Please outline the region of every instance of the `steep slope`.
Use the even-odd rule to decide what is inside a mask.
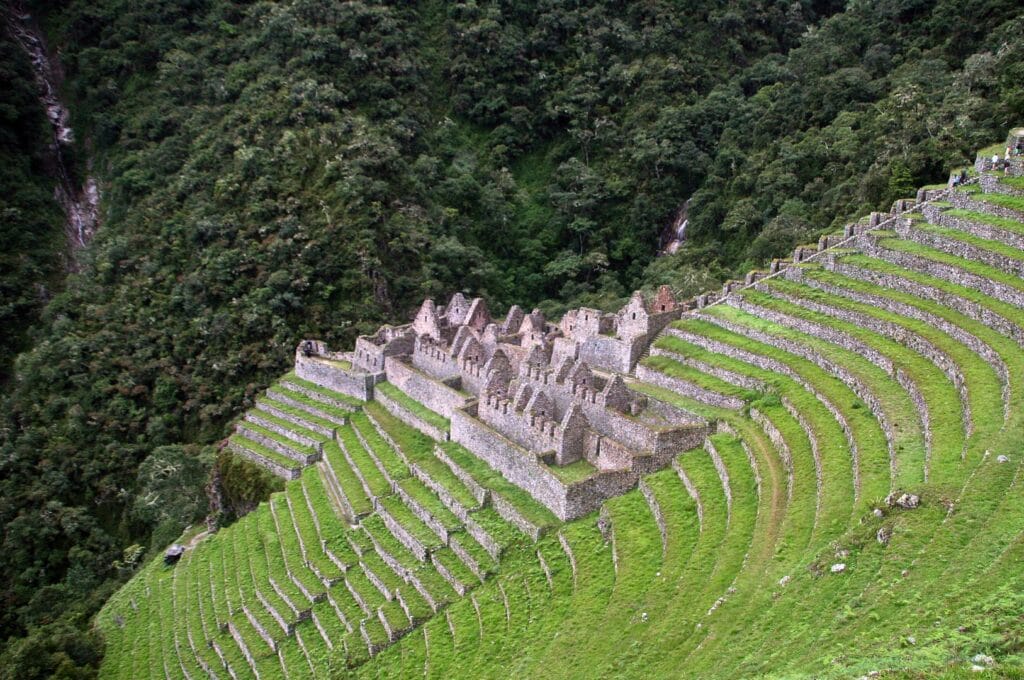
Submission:
[[[383,403],[360,404],[288,375],[240,422],[231,446],[294,480],[257,511],[192,548],[174,568],[155,560],[109,602],[97,620],[108,641],[103,677],[230,675],[234,677],[675,677],[848,677],[880,670],[890,675],[988,670],[1011,677],[1024,667],[1019,639],[1024,401],[1024,284],[1019,236],[1024,233],[1024,166],[1019,155],[1004,171],[981,157],[967,185],[927,190],[796,253],[717,292],[703,295],[652,343],[629,385],[715,423],[717,432],[587,518],[561,524],[460,446],[431,440],[414,428],[446,431],[447,421],[392,387]]]

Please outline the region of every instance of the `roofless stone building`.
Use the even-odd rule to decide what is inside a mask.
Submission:
[[[458,442],[566,521],[593,511],[606,499],[634,487],[640,476],[666,466],[674,454],[700,445],[709,431],[707,424],[696,416],[629,389],[630,373],[657,334],[682,311],[666,285],[648,300],[638,291],[616,314],[586,307],[569,311],[556,323],[549,322],[538,309],[528,313],[514,305],[502,319],[493,319],[484,300],[455,293],[444,307],[425,299],[411,324],[381,327],[374,335],[359,336],[351,353],[330,352],[323,343],[305,339],[296,350],[296,376],[362,400],[379,399],[391,412],[435,439]],[[416,413],[415,402],[449,420],[449,431],[443,431]],[[385,380],[398,392],[374,388]]]

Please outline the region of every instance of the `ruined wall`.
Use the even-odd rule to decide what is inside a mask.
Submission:
[[[544,418],[515,410],[511,401],[494,396],[481,399],[478,405],[478,415],[481,420],[492,428],[519,445],[531,451],[542,453],[554,452],[562,446],[561,429],[557,421],[548,418]]]
[[[439,380],[445,380],[459,375],[458,361],[446,351],[443,346],[429,341],[419,336],[415,341],[411,359],[412,365],[427,374]]]
[[[456,411],[451,420],[451,440],[460,444],[484,461],[509,481],[523,489],[564,521],[575,519],[598,509],[603,501],[626,492],[638,482],[638,474],[632,471],[616,471],[600,473],[580,482],[569,485],[564,484],[538,462],[533,454],[519,447],[473,416],[463,411]]]
[[[322,386],[361,400],[367,401],[373,398],[373,386],[384,378],[384,373],[366,373],[346,370],[338,366],[330,364],[320,360],[316,357],[307,357],[297,352],[295,362],[295,372],[298,377],[315,383]]]
[[[639,351],[634,352],[632,343],[626,342],[614,337],[603,335],[591,337],[580,343],[578,353],[579,359],[596,368],[624,373],[628,373],[632,363],[639,355]]]
[[[537,463],[534,455],[519,447],[483,422],[463,411],[455,411],[451,418],[451,439],[463,446],[504,476],[507,480],[525,490],[562,520],[570,519],[566,511],[566,490],[564,485],[552,474]]]
[[[397,359],[389,359],[386,365],[385,372],[388,381],[395,385],[400,390],[428,408],[447,417],[456,409],[464,407],[471,399],[416,368]]]

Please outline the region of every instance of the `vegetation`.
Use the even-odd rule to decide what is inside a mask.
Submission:
[[[0,209],[0,328],[4,329],[0,336],[0,387],[8,382],[16,353],[26,348],[31,338],[29,329],[36,322],[45,303],[61,286],[65,266],[61,209],[53,199],[52,180],[48,177],[46,148],[52,143],[52,134],[43,109],[36,97],[35,85],[27,57],[5,31],[0,36],[0,78],[4,83],[5,94],[0,109],[0,196],[4,197]]]
[[[212,460],[225,518],[245,512],[279,485],[240,460],[214,451],[229,422],[286,368],[297,339],[313,335],[341,345],[384,321],[404,321],[421,297],[465,289],[484,296],[499,309],[514,302],[556,311],[571,304],[611,305],[634,287],[666,284],[692,294],[840,223],[938,179],[1024,114],[1020,7],[1008,0],[877,3],[818,2],[745,4],[432,2],[395,4],[309,0],[287,4],[194,0],[173,3],[69,0],[35,5],[67,71],[65,93],[79,138],[78,159],[91,158],[104,193],[104,222],[76,272],[62,282],[60,219],[39,159],[48,134],[26,61],[8,40],[0,46],[0,67],[9,86],[0,113],[0,187],[4,202],[0,233],[0,384],[0,520],[3,526],[0,665],[25,678],[94,669],[100,656],[85,623],[107,595],[139,562],[209,510],[201,500]],[[686,245],[678,255],[654,259],[659,234],[692,195]],[[1020,196],[992,196],[994,203],[1019,208]]]

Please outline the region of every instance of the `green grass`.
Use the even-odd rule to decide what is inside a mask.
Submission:
[[[307,380],[300,378],[293,372],[288,372],[280,381],[284,383],[289,383],[300,386],[305,389],[323,396],[327,398],[338,402],[347,404],[355,408],[360,407],[363,403],[362,401],[350,396],[322,386]]]
[[[980,187],[972,186],[964,189],[973,199],[1019,212],[1024,216],[1024,197],[1006,194],[996,193],[983,193]]]
[[[906,371],[922,394],[928,406],[932,438],[931,456],[927,468],[933,479],[947,482],[956,481],[961,454],[965,443],[965,425],[963,421],[959,396],[955,387],[946,375],[926,358],[902,345],[871,330],[779,300],[769,295],[755,292],[745,292],[744,298],[763,307],[845,332],[891,360],[897,368]]]
[[[588,479],[596,473],[597,469],[590,463],[584,459],[581,459],[565,465],[559,465],[555,464],[544,466],[550,472],[564,484],[569,485]]]
[[[1009,176],[1005,176],[1001,179],[1001,183],[1006,185],[1014,189],[1020,190],[1024,190],[1024,177]]]
[[[943,212],[943,214],[969,221],[978,223],[1018,234],[1024,234],[1024,224],[1018,221],[981,212],[958,209],[954,209]]]
[[[424,422],[442,431],[446,431],[451,426],[448,419],[411,398],[392,384],[387,382],[377,384],[374,388],[409,411]]]
[[[236,642],[221,627],[230,621],[253,654],[261,678],[326,678],[333,671],[356,677],[859,677],[877,669],[886,677],[971,677],[971,657],[982,652],[998,660],[992,675],[1016,677],[1024,673],[1024,654],[1017,633],[1021,608],[1024,511],[1024,360],[1020,343],[982,322],[983,312],[1020,324],[1021,310],[962,285],[848,251],[837,260],[849,273],[804,266],[805,285],[780,278],[742,296],[756,307],[843,332],[892,362],[912,380],[927,402],[934,437],[927,484],[923,432],[908,392],[867,356],[725,304],[705,309],[707,320],[688,318],[673,325],[686,336],[662,335],[645,366],[744,402],[743,410],[719,408],[634,379],[631,388],[722,427],[710,436],[728,476],[731,504],[711,456],[701,449],[680,453],[676,462],[698,493],[704,521],[675,468],[645,475],[643,488],[609,500],[600,514],[561,524],[544,507],[456,443],[434,441],[373,403],[345,416],[350,425],[334,428],[351,461],[336,442],[326,441],[325,458],[243,518],[200,541],[175,567],[165,567],[156,553],[95,617],[107,643],[101,678],[129,678],[187,674],[204,678],[203,663],[223,673],[213,642],[241,678],[254,674]],[[940,367],[896,338],[919,337],[957,365],[962,376],[975,433],[965,441],[960,395]],[[1021,280],[889,235],[882,244],[1022,289]],[[919,314],[935,316],[986,343],[1007,367],[1009,411],[1004,419],[1001,376],[984,358]],[[439,456],[545,532],[536,544],[473,492]],[[390,479],[446,529],[487,575],[483,581],[391,490]],[[410,626],[399,600],[388,601],[367,574],[403,600],[418,626],[371,660],[360,632],[360,623],[375,642],[386,640],[380,616],[398,629]],[[434,554],[421,563],[375,514],[361,478],[390,514]],[[501,547],[495,561],[431,487],[435,484]],[[289,379],[296,403],[333,417],[344,412],[309,395],[327,396]],[[881,500],[891,487],[912,489],[923,501],[915,511],[885,507]],[[923,298],[865,280],[877,274],[928,287],[938,292]],[[295,637],[284,634],[271,609],[295,624],[296,610],[311,611],[336,649],[330,650],[313,621],[297,622]],[[1022,226],[980,213],[953,210],[953,216],[1019,233]],[[333,481],[363,516],[353,527],[332,500]],[[922,224],[927,231],[1009,255],[1000,245]],[[906,317],[871,302],[881,296],[918,312]],[[449,570],[471,593],[460,597],[431,561]],[[243,605],[281,648],[278,655],[242,611]],[[730,374],[759,382],[765,392],[736,387]],[[893,427],[893,470],[882,421]],[[570,466],[559,471],[570,479],[593,472]],[[792,349],[784,352],[761,341],[773,337]],[[842,429],[845,422],[856,445],[856,460]],[[882,527],[892,533],[886,545],[875,538]],[[765,416],[765,428],[750,418],[752,409]],[[716,367],[721,378],[701,372],[700,365]],[[420,469],[429,476],[430,485],[412,475]],[[756,356],[774,361],[762,369]]]

